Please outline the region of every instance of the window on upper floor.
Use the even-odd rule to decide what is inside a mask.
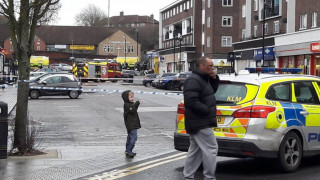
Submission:
[[[253,34],[255,38],[256,37],[257,37],[258,30],[258,26],[254,26]]]
[[[280,25],[279,21],[274,21],[274,34],[276,34],[280,32]]]
[[[210,28],[211,26],[211,18],[209,17],[207,17],[207,27]]]
[[[258,5],[258,0],[254,0],[254,11],[258,11],[258,7],[259,3]]]
[[[300,29],[306,29],[307,27],[307,14],[304,14],[300,16]]]
[[[40,51],[40,46],[37,46],[37,51]]]
[[[264,31],[264,35],[268,35],[268,23],[265,23],[263,27]]]
[[[233,0],[222,0],[222,6],[233,6]]]
[[[208,37],[207,38],[207,47],[210,47],[210,42],[211,44],[210,40],[210,36]]]
[[[232,27],[232,16],[222,16],[222,27]]]
[[[232,47],[232,36],[222,36],[221,39],[221,46],[224,47]]]
[[[278,0],[264,0],[265,4],[266,4],[265,15],[266,18],[275,16],[279,16],[280,14],[280,10],[279,12],[280,6],[280,1]],[[262,11],[263,13],[263,10]]]
[[[243,5],[242,8],[242,16],[243,18],[246,17],[246,5]]]
[[[207,5],[209,9],[211,6],[211,0],[207,0]]]
[[[191,0],[190,3],[190,8],[194,7],[193,6],[193,1],[195,0]]]
[[[173,15],[177,14],[176,13],[176,8],[173,8]]]
[[[313,12],[312,15],[312,25],[313,29],[315,27],[317,27],[317,12]]]
[[[187,9],[191,8],[190,7],[190,1],[188,1],[186,2],[187,6]]]
[[[246,39],[246,30],[244,29],[242,29],[242,37],[241,35],[243,41],[244,40]]]

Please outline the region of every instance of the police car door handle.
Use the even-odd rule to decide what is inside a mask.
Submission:
[[[306,111],[300,111],[300,114],[304,116],[308,116],[310,114]]]

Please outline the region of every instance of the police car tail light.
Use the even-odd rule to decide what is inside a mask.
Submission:
[[[185,110],[185,107],[183,103],[179,103],[178,105],[177,112],[179,114],[184,114]]]
[[[238,110],[233,113],[233,117],[238,118],[266,118],[268,115],[270,113],[274,111],[275,111],[276,108],[275,107],[267,106],[261,106],[257,105],[259,106],[251,106],[243,108]]]

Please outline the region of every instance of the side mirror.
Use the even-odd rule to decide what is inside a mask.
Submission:
[[[46,85],[48,83],[46,81],[42,81],[42,84]]]

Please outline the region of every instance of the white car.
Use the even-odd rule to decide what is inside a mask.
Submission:
[[[61,64],[53,64],[49,65],[52,67],[50,68],[56,69],[60,69],[62,71],[71,71],[72,70],[72,66],[64,63],[59,63]]]
[[[43,74],[46,74],[48,72],[38,71],[36,72],[30,72],[30,78],[28,79],[32,80],[38,77]]]

